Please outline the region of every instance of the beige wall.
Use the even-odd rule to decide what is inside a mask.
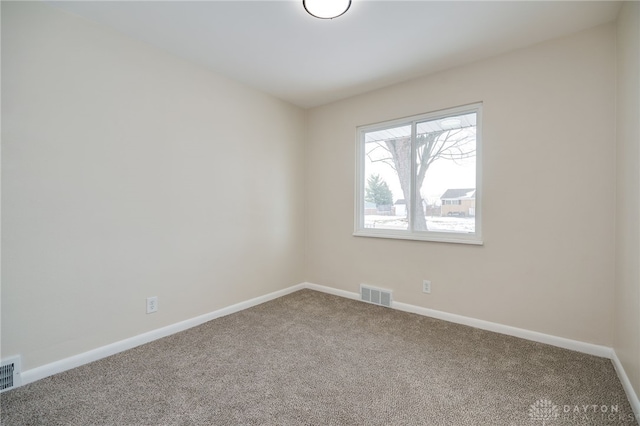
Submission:
[[[26,370],[289,286],[303,282],[304,206],[303,183],[304,111],[111,31],[36,2],[2,3],[2,358],[20,353]],[[159,312],[145,315],[145,297],[159,296]]]
[[[433,75],[310,110],[308,114],[307,181],[307,279],[312,282],[357,293],[360,282],[394,290],[394,300],[586,342],[611,346],[613,337],[614,219],[611,208],[615,201],[615,25],[606,25],[566,38],[559,39],[499,57]],[[484,246],[352,237],[353,226],[356,126],[477,102],[484,101],[483,114],[483,226]],[[432,295],[421,293],[422,279],[432,279]],[[512,205],[527,206],[514,215]],[[567,205],[560,213],[550,206]]]
[[[635,390],[636,394],[640,396],[640,229],[639,225],[640,211],[640,21],[640,2],[625,2],[618,19],[617,58],[618,83],[617,92],[617,157],[616,240],[615,331],[614,348]]]
[[[354,292],[362,282],[394,290],[395,300],[615,348],[638,392],[640,385],[639,199],[640,185],[637,117],[638,67],[638,2],[624,6],[618,31],[618,167],[616,173],[616,29],[612,24],[488,60],[440,73],[304,112],[299,109],[108,30],[37,3],[2,3],[2,358],[20,353],[26,370],[307,280]],[[484,101],[484,247],[353,237],[355,127],[362,125],[479,101]],[[145,297],[160,296],[159,313],[144,314]],[[432,279],[432,295],[421,293],[422,279]],[[552,206],[565,205],[575,199],[575,208],[557,212]],[[608,208],[617,203],[617,217]],[[526,206],[513,214],[512,205]]]

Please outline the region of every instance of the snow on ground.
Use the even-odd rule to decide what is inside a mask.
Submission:
[[[475,232],[475,217],[449,217],[427,216],[427,228],[431,231],[454,232]],[[365,215],[365,228],[387,229],[400,230],[407,230],[408,224],[406,217],[395,216],[373,215]]]

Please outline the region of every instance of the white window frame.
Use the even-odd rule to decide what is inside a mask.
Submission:
[[[356,127],[356,155],[355,224],[354,236],[427,241],[438,242],[482,245],[482,123],[482,102],[427,113],[399,119]],[[416,126],[418,122],[443,118],[451,115],[476,112],[476,176],[475,233],[451,232],[421,231],[412,231],[414,212],[410,212],[409,230],[400,230],[369,228],[364,228],[365,168],[365,133],[406,125],[411,125],[412,129],[411,141],[412,145],[412,198],[410,205],[416,207],[415,198],[416,155],[415,138]]]

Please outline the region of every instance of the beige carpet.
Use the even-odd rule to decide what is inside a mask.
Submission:
[[[2,425],[264,425],[391,425],[626,425],[637,424],[610,360],[350,300],[308,290],[304,290],[160,340],[2,394],[0,400]]]

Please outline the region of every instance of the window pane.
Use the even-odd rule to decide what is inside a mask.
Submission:
[[[477,113],[460,114],[419,122],[416,128],[416,204],[416,211],[414,221],[414,230],[420,231],[475,233],[476,173],[476,119]]]
[[[411,179],[411,125],[403,125],[387,129],[368,132],[364,134],[365,163],[364,168],[364,228],[403,230],[408,230],[408,208]]]
[[[399,120],[358,127],[358,187],[357,192],[358,206],[354,236],[407,239],[453,243],[482,244],[481,203],[476,171],[481,165],[477,162],[481,143],[480,136],[482,103],[427,113]]]

